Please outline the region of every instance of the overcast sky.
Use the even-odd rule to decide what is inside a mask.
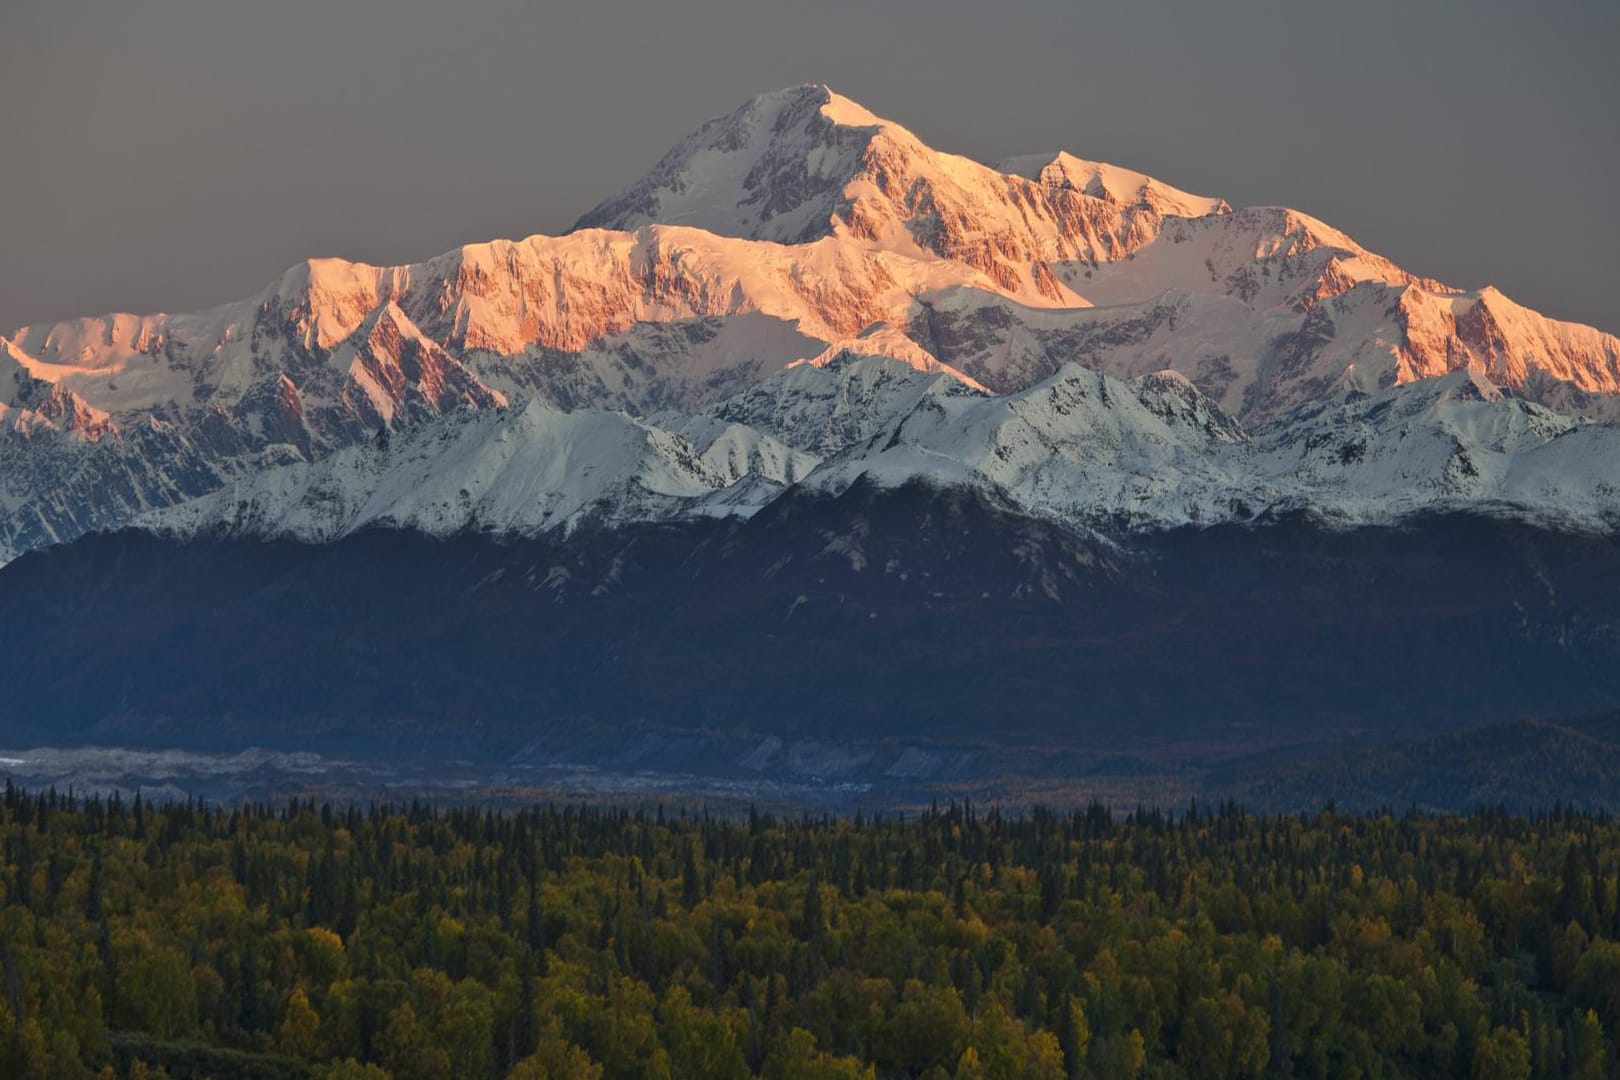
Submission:
[[[191,310],[249,295],[294,261],[322,254],[386,264],[421,259],[463,242],[562,230],[599,199],[635,178],[682,134],[761,90],[822,81],[941,148],[985,159],[1058,148],[1139,169],[1183,188],[1245,204],[1287,204],[1320,217],[1412,271],[1470,288],[1490,283],[1544,313],[1620,330],[1620,4],[1480,0],[1329,3],[866,0],[489,3],[484,0],[0,0],[0,328],[110,310]]]

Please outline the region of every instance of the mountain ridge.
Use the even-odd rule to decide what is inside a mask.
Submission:
[[[1515,516],[1560,530],[1606,533],[1620,523],[1620,488],[1610,479],[1620,452],[1620,428],[1579,422],[1501,391],[1477,372],[1461,371],[1380,392],[1302,406],[1284,420],[1248,431],[1175,371],[1121,380],[1072,364],[1025,390],[993,396],[944,372],[920,372],[892,358],[845,353],[821,364],[797,364],[700,413],[665,413],[638,420],[621,413],[581,410],[565,413],[531,402],[522,408],[455,414],[403,434],[386,451],[370,444],[337,452],[316,463],[293,462],[232,481],[211,495],[143,515],[134,523],[180,538],[220,534],[324,542],[379,523],[439,535],[462,530],[537,534],[592,523],[629,523],[712,516],[749,517],[792,488],[835,497],[859,483],[895,490],[911,483],[990,490],[1010,508],[1078,530],[1123,539],[1157,531],[1259,521],[1304,512],[1329,528],[1398,524],[1417,515],[1456,511]]]

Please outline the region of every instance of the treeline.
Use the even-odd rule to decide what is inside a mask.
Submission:
[[[1523,720],[1422,736],[1405,740],[1327,750],[1299,760],[1237,763],[1207,775],[1204,789],[1216,797],[1234,799],[1251,808],[1285,810],[1320,804],[1323,792],[1333,792],[1340,806],[1369,809],[1388,805],[1457,810],[1492,804],[1527,810],[1563,803],[1594,809],[1620,807],[1620,717],[1609,715],[1577,721]]]
[[[0,1076],[441,1078],[822,1077],[1100,1078],[1615,1077],[1620,1016],[1620,822],[1580,812],[1254,816],[1237,809],[1006,815],[960,806],[909,817],[729,820],[651,810],[537,809],[505,815],[470,809],[161,805],[21,793],[7,786],[0,810]]]

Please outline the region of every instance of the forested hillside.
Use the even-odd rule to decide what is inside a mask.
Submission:
[[[302,803],[271,809],[73,800],[7,788],[0,812],[0,1076],[233,1077],[986,1077],[1614,1077],[1620,1018],[1620,822],[1584,814],[1252,816],[1228,805],[1216,811],[1008,815],[956,808],[900,819],[724,819],[662,811],[536,809],[511,815],[420,807],[339,810]]]

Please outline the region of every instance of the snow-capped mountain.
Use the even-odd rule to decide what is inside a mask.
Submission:
[[[645,176],[585,215],[568,235],[472,244],[419,264],[386,268],[323,258],[295,266],[254,297],[193,315],[111,315],[21,328],[0,338],[0,558],[135,521],[332,536],[366,523],[540,531],[593,516],[611,522],[686,513],[748,513],[793,482],[832,492],[857,475],[990,484],[1033,513],[1142,529],[1294,506],[1359,521],[1473,499],[1584,524],[1608,520],[1608,429],[1571,419],[1620,417],[1620,339],[1525,310],[1491,288],[1468,292],[1412,276],[1323,223],[1287,208],[1234,208],[1117,166],[1051,152],[986,165],[929,148],[907,130],[818,85],[761,95],[682,140]],[[1568,432],[1504,442],[1489,434],[1515,426]]]
[[[151,515],[147,522],[166,532],[282,536],[322,543],[368,527],[404,528],[439,537],[465,531],[525,534],[571,529],[588,520],[601,526],[655,520],[680,514],[748,514],[811,470],[817,459],[739,425],[715,424],[690,438],[645,424],[621,413],[582,410],[566,413],[533,401],[523,407],[461,413],[395,438],[385,433],[372,442],[340,450],[313,464],[301,461],[232,483],[209,495]]]
[[[909,252],[965,263],[984,271],[1009,295],[1071,304],[1084,302],[1066,289],[1056,272],[1071,263],[1113,261],[1134,251],[1157,235],[1165,212],[1223,213],[1225,201],[1188,195],[1143,179],[1121,202],[1098,177],[1120,178],[1112,168],[1059,155],[1032,171],[1026,161],[1002,170],[929,148],[908,131],[819,85],[757,96],[729,116],[710,121],[676,146],[643,179],[584,215],[575,228],[633,229],[658,222],[691,225],[717,234],[799,244],[834,236],[873,249]]]
[[[1609,532],[1620,519],[1620,489],[1613,464],[1620,459],[1620,428],[1584,424],[1524,400],[1508,397],[1477,373],[1463,371],[1367,395],[1351,392],[1338,403],[1315,403],[1250,434],[1176,372],[1155,373],[1126,382],[1072,364],[1038,385],[1008,396],[931,396],[865,442],[824,463],[805,483],[811,489],[837,494],[862,478],[890,488],[922,479],[941,485],[989,485],[1027,513],[1107,530],[1137,532],[1277,518],[1299,511],[1334,527],[1393,523],[1420,513],[1463,511],[1518,516],[1563,527]]]
[[[1074,359],[1114,375],[1134,376],[1165,368],[1177,369],[1246,421],[1270,417],[1339,386],[1372,390],[1469,366],[1484,371],[1496,382],[1542,399],[1613,415],[1608,402],[1590,402],[1584,395],[1620,392],[1620,340],[1589,328],[1549,320],[1512,303],[1490,288],[1470,292],[1413,276],[1313,217],[1277,206],[1233,210],[1224,200],[1188,194],[1140,173],[1059,153],[1028,155],[989,166],[931,149],[906,130],[819,85],[761,95],[728,116],[714,119],[673,148],[645,177],[583,216],[578,227],[633,228],[657,221],[691,224],[719,234],[800,244],[835,238],[862,246],[964,263],[989,274],[997,288],[920,296],[907,335],[930,354],[1001,392],[1019,389]]]
[[[455,414],[418,429],[409,439],[345,449],[313,465],[298,462],[238,480],[209,496],[145,516],[140,522],[174,536],[234,534],[325,542],[377,524],[442,535],[468,530],[534,535],[578,527],[713,516],[749,517],[788,491],[837,497],[862,481],[875,488],[981,489],[1025,515],[1118,537],[1192,526],[1255,522],[1302,512],[1332,527],[1393,523],[1420,513],[1459,511],[1516,516],[1568,529],[1607,531],[1620,522],[1619,427],[1580,422],[1503,393],[1477,373],[1465,372],[1308,406],[1251,434],[1178,373],[1162,371],[1127,382],[1073,364],[1023,392],[993,396],[944,372],[924,373],[889,358],[842,355],[820,365],[798,364],[699,414],[666,414],[648,422],[594,409],[563,413],[544,406]]]

